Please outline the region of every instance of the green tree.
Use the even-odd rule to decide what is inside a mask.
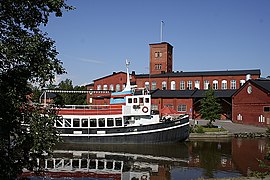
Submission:
[[[213,123],[216,119],[220,119],[221,106],[214,94],[214,90],[210,87],[209,88],[205,93],[206,97],[202,99],[201,103],[201,107],[200,111],[201,117],[209,121],[208,125],[211,126],[212,126],[212,121]]]
[[[0,100],[0,162],[0,179],[15,179],[17,175],[21,173],[23,168],[33,169],[37,166],[36,162],[36,158],[44,158],[44,154],[51,152],[54,145],[57,141],[57,133],[52,126],[55,118],[55,113],[49,109],[41,109],[32,105],[29,96],[31,90],[29,83],[36,83],[42,86],[53,80],[56,74],[61,74],[65,73],[64,69],[61,62],[57,57],[58,53],[55,48],[54,41],[41,31],[40,26],[47,24],[50,14],[54,13],[57,16],[62,16],[63,10],[69,10],[73,8],[69,6],[62,0],[2,0],[0,4]]]

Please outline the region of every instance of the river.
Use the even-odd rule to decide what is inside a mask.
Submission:
[[[76,144],[59,144],[56,149],[52,158],[40,162],[48,171],[45,179],[72,179],[81,180],[107,179],[118,180],[122,179],[126,180],[160,179],[164,180],[175,179],[181,179],[186,180],[202,178],[223,178],[247,176],[251,171],[264,171],[259,166],[258,158],[263,160],[265,155],[269,148],[269,139],[253,139],[229,138],[229,139],[201,141],[189,141],[180,143],[159,145],[98,145]],[[44,179],[29,173],[24,173],[31,179]]]

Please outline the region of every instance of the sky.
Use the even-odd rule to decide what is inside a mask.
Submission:
[[[162,41],[170,43],[173,47],[173,71],[208,71],[227,70],[260,69],[262,78],[270,75],[270,0],[68,0],[66,4],[74,6],[75,10],[64,12],[63,16],[59,18],[51,16],[48,23],[43,29],[55,42],[56,48],[59,53],[58,58],[62,61],[67,74],[57,77],[57,83],[68,78],[72,80],[74,86],[92,83],[96,79],[112,74],[113,72],[126,71],[125,62],[127,58],[131,62],[130,71],[134,71],[138,74],[149,74],[149,61],[150,53],[149,44],[161,42],[161,21],[164,21],[162,32],[163,32]]]

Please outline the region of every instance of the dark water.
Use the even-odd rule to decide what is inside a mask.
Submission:
[[[259,166],[257,159],[263,159],[270,145],[268,139],[241,139],[232,138],[232,139],[201,141],[193,141],[180,143],[161,145],[98,145],[76,144],[62,144],[58,146],[53,158],[40,162],[48,171],[45,175],[45,179],[112,179],[128,179],[132,180],[151,179],[183,179],[214,178],[235,177],[246,176],[252,171],[264,171]],[[44,179],[44,177],[35,177],[30,173],[23,174],[31,179]]]

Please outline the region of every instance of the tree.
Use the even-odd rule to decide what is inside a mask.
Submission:
[[[57,141],[57,132],[52,126],[55,118],[55,114],[52,110],[43,108],[41,109],[32,105],[30,95],[32,91],[29,85],[31,83],[38,83],[41,87],[53,80],[56,74],[61,74],[65,73],[62,63],[57,57],[58,53],[55,48],[54,41],[41,31],[40,26],[47,24],[50,15],[53,13],[57,16],[62,16],[63,10],[69,10],[73,8],[69,6],[62,0],[35,0],[31,1],[27,0],[2,0],[0,4],[0,86],[0,151],[0,179],[15,179],[17,175],[21,173],[23,168],[33,169],[37,167],[36,158],[44,158],[44,154],[51,152],[54,145]]]
[[[206,97],[202,99],[201,103],[201,107],[200,111],[201,117],[209,121],[208,125],[211,126],[212,126],[212,121],[213,123],[216,119],[220,119],[221,106],[218,101],[218,100],[214,95],[214,91],[210,86],[209,88],[206,92]]]

